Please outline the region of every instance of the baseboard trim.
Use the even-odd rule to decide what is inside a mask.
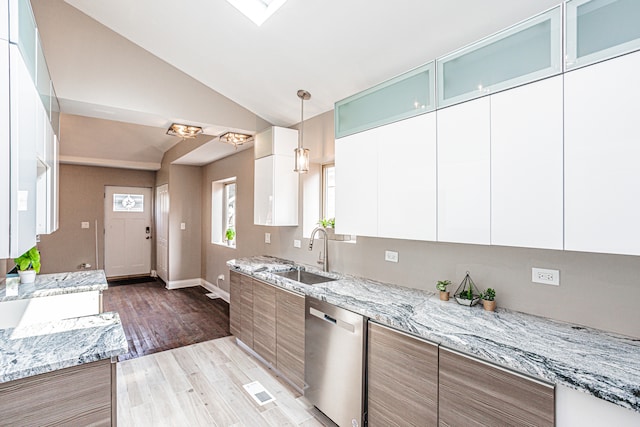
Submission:
[[[228,303],[230,302],[230,296],[229,292],[225,291],[217,286],[203,279],[200,279],[201,281],[200,285],[211,292],[214,293],[222,299]]]
[[[188,279],[182,280],[170,281],[166,283],[166,288],[172,290],[172,289],[176,289],[190,287],[197,286],[201,285],[201,279],[199,278],[196,278],[192,279]]]

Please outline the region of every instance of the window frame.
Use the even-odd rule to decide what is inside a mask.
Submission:
[[[333,187],[335,191],[335,163],[331,162],[322,165],[321,178],[321,215],[322,219],[335,218],[335,192],[334,195],[334,212],[332,216],[328,216],[327,211],[327,199],[328,185],[327,181],[328,170],[332,168],[334,171],[334,183]]]

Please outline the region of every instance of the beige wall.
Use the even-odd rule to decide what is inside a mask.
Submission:
[[[110,168],[70,165],[62,164],[60,168],[59,195],[59,229],[51,235],[42,235],[38,245],[42,256],[42,273],[73,271],[79,270],[82,263],[90,263],[95,269],[95,220],[98,220],[99,268],[104,268],[104,187],[108,185],[119,186],[153,187],[155,180],[155,172]],[[90,229],[80,229],[83,221],[90,223]]]
[[[491,287],[496,288],[498,304],[511,309],[640,337],[640,313],[636,303],[640,298],[640,287],[637,283],[640,266],[640,257],[503,247],[398,240],[359,237],[356,243],[330,241],[329,256],[331,270],[434,292],[436,280],[450,279],[454,291],[468,270],[480,289]],[[203,239],[203,276],[213,284],[218,273],[228,275],[225,263],[227,259],[256,254],[268,254],[315,266],[320,245],[316,245],[312,253],[307,250],[308,240],[302,237],[302,227],[257,227],[252,225],[253,160],[247,151],[206,166],[203,176],[203,236],[210,235],[210,195],[206,194],[210,181],[234,174],[238,175],[241,214],[238,224],[238,250],[219,248]],[[326,136],[332,134],[333,122],[326,114],[310,120],[311,124],[305,123],[305,146],[312,148],[321,140],[332,145],[322,148],[322,155],[312,154],[312,158],[329,161],[325,153],[333,153],[333,139]],[[560,269],[560,287],[531,283],[531,267]],[[384,250],[399,251],[399,262],[395,264],[384,261]],[[264,244],[264,231],[271,232],[271,244]],[[302,239],[302,248],[293,248],[293,239]]]
[[[202,180],[202,168],[194,166],[170,165],[169,190],[169,281],[176,281],[201,278],[201,248],[200,237],[202,233],[202,204],[200,199]],[[181,230],[181,223],[185,223],[185,229]]]

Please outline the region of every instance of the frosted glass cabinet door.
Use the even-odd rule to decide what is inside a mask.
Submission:
[[[565,74],[565,250],[640,255],[640,166],[640,123],[638,116],[637,104],[640,97],[640,51],[570,72]]]
[[[363,236],[378,236],[378,170],[377,166],[378,154],[378,143],[374,133],[378,128],[352,135],[336,140],[335,147],[336,214],[336,233]]]
[[[561,11],[559,7],[532,18],[437,60],[438,107],[443,107],[471,99],[560,73],[562,69],[562,32]]]
[[[490,244],[490,99],[485,97],[437,111],[438,187],[438,241],[477,244]]]
[[[378,237],[389,238],[436,241],[436,113],[432,112],[375,129],[385,132],[379,139],[378,160]]]
[[[335,104],[335,137],[339,138],[428,112],[435,109],[435,80],[434,63],[431,62],[371,88],[340,101]]]
[[[515,246],[562,250],[563,246],[563,79],[561,75],[502,92],[491,96],[491,202],[492,210],[491,245]]]
[[[571,0],[566,3],[566,68],[569,69],[583,66],[629,52],[640,49],[640,1],[636,0]]]

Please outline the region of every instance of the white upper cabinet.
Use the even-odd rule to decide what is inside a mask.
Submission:
[[[637,105],[640,94],[640,51],[567,73],[565,77],[565,249],[570,250],[634,255],[640,255],[640,127]]]
[[[436,113],[432,112],[397,122],[380,129],[381,136],[378,140],[378,236],[388,238],[436,241]]]
[[[10,45],[11,97],[10,101],[11,133],[10,139],[11,149],[11,156],[10,199],[11,203],[10,218],[11,235],[10,240],[10,257],[17,257],[35,245],[36,227],[36,175],[37,171],[36,148],[36,129],[34,124],[37,119],[37,106],[40,101],[38,93],[31,79],[28,68],[23,59],[16,45]]]
[[[0,40],[9,40],[9,17],[8,0],[0,0]]]
[[[636,0],[571,0],[566,3],[566,70],[586,65],[636,50],[640,48],[640,1]]]
[[[490,189],[490,99],[485,97],[437,111],[438,224],[438,241],[479,244],[490,244]]]
[[[377,135],[381,128],[376,128],[364,132],[358,133],[336,140],[335,145],[336,221],[336,233],[363,236],[378,236],[378,147],[379,141]]]
[[[561,8],[557,7],[547,12],[532,18],[437,60],[438,104],[439,108],[468,100],[560,73],[562,69],[562,31]]]
[[[279,226],[298,226],[298,195],[299,175],[294,170],[294,150],[297,146],[298,131],[291,129],[272,127],[256,135],[254,150],[256,158],[255,163],[254,188],[254,224],[258,225]]]
[[[10,167],[11,154],[10,137],[10,106],[9,91],[10,87],[9,74],[9,42],[0,38],[0,259],[9,258],[10,203],[8,203],[11,194]]]
[[[563,246],[563,79],[561,75],[496,94],[491,97],[491,244],[561,250]]]

